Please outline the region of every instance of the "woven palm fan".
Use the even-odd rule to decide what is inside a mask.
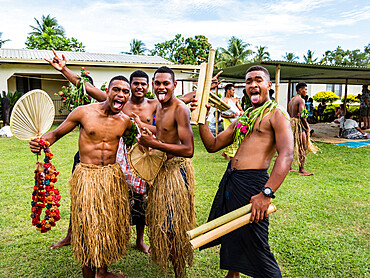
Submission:
[[[59,209],[59,205],[60,195],[58,190],[55,186],[59,172],[57,172],[55,167],[52,163],[52,159],[53,155],[50,150],[49,143],[43,140],[39,140],[39,144],[45,153],[45,157],[42,162],[38,162],[39,154],[37,156],[36,168],[34,172],[34,176],[35,182],[33,186],[31,209],[32,224],[36,229],[42,233],[49,231],[56,221],[60,220]],[[13,109],[10,121],[10,128],[15,137],[21,140],[30,140],[35,138],[39,138],[49,130],[54,120],[55,112],[53,102],[46,92],[39,90],[33,90],[22,96],[16,103]],[[45,215],[43,219],[41,217],[42,209],[46,207]]]
[[[21,140],[30,140],[34,138],[39,138],[49,130],[54,120],[55,111],[53,103],[51,99],[47,93],[41,90],[32,90],[26,94],[21,97],[16,103],[12,111],[10,122],[10,126],[11,130],[15,137]]]
[[[149,184],[152,185],[162,166],[167,157],[165,153],[159,150],[154,149],[150,150],[146,147],[144,153],[139,149],[139,144],[135,144],[129,152],[128,155],[128,160],[131,167],[134,173],[138,176],[144,180]]]

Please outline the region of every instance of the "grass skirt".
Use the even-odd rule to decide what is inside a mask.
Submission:
[[[239,147],[239,143],[235,141],[230,145],[228,146],[223,149],[224,152],[228,157],[233,158],[235,155]],[[224,129],[225,131],[232,122],[228,119],[228,118],[224,118],[223,121]]]
[[[186,264],[191,265],[193,257],[193,251],[186,232],[193,229],[196,223],[195,218],[194,195],[194,179],[193,168],[189,159],[176,157],[169,160],[165,161],[154,182],[153,186],[150,186],[148,191],[147,218],[147,222],[149,229],[149,234],[152,260],[161,267],[167,269],[171,255],[171,250],[174,250],[177,263],[184,271]]]
[[[310,139],[310,130],[306,131],[304,131],[304,128],[301,122],[300,118],[291,118],[291,125],[294,137],[294,158],[293,162],[299,165],[300,166],[304,166],[302,165],[301,165],[306,155],[311,152],[315,154],[317,153],[318,149],[312,142]],[[305,133],[307,137],[307,150],[305,150],[305,147],[302,141],[301,132],[302,134],[302,128]]]
[[[74,255],[82,266],[94,267],[101,268],[121,259],[123,254],[127,251],[127,247],[129,243],[130,231],[130,214],[128,198],[128,190],[124,175],[119,164],[117,163],[106,166],[99,166],[79,163],[70,179],[71,207],[71,220],[72,228],[71,243]]]

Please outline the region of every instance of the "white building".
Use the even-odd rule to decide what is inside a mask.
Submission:
[[[180,65],[174,64],[158,56],[129,55],[121,54],[105,54],[78,52],[56,51],[59,57],[63,55],[67,58],[67,67],[77,74],[81,73],[81,67],[85,67],[94,81],[94,85],[99,88],[113,77],[117,75],[122,75],[129,79],[130,74],[137,70],[144,70],[151,79],[155,71],[162,66],[167,66],[174,70],[178,85],[174,94],[179,95],[192,91],[192,81],[187,81],[193,75],[189,72],[199,69],[199,66],[193,65]],[[54,56],[52,50],[11,49],[0,48],[0,91],[11,92],[18,91],[23,92],[27,92],[34,89],[41,89],[47,92],[53,100],[56,108],[56,116],[59,115],[58,111],[61,106],[61,101],[59,96],[55,96],[61,89],[62,85],[68,85],[68,82],[61,73],[57,71],[43,59],[45,58],[50,60]]]

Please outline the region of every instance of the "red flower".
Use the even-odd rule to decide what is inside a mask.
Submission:
[[[50,168],[51,166],[51,164],[49,163],[44,163],[43,167],[46,168]]]
[[[82,70],[85,70],[85,67],[81,67]]]
[[[46,143],[43,139],[40,139],[38,143],[39,143],[40,146],[44,147]]]

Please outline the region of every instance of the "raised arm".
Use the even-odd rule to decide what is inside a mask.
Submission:
[[[273,167],[270,177],[267,182],[265,186],[271,188],[275,192],[276,192],[284,180],[290,169],[293,158],[294,141],[292,132],[290,122],[284,115],[280,110],[276,109],[270,121],[275,135],[276,148],[278,155]],[[271,202],[271,198],[265,196],[262,192],[251,197],[252,209],[250,221],[255,222],[262,220],[268,216],[267,211],[268,207]]]
[[[78,76],[69,69],[68,69],[66,65],[67,61],[64,55],[62,53],[62,58],[58,57],[58,56],[54,49],[52,49],[54,56],[52,60],[44,59],[46,61],[51,65],[57,70],[61,72],[70,82],[76,86],[78,85],[81,80]],[[85,84],[86,92],[93,98],[99,101],[105,101],[107,97],[106,93],[97,88],[88,82],[85,82]]]
[[[54,130],[47,133],[41,138],[45,140],[46,141],[48,141],[51,145],[68,133],[72,131],[80,122],[81,117],[82,117],[84,112],[82,111],[81,107],[78,107],[69,114],[67,118],[59,127]],[[41,149],[38,143],[39,139],[34,139],[29,142],[30,146],[31,152],[36,153],[40,153]]]
[[[198,124],[199,128],[200,136],[204,145],[208,152],[212,153],[216,152],[233,143],[234,139],[234,130],[237,120],[236,120],[231,124],[230,124],[228,128],[222,132],[216,137],[213,136],[209,129],[208,125],[206,124]]]

